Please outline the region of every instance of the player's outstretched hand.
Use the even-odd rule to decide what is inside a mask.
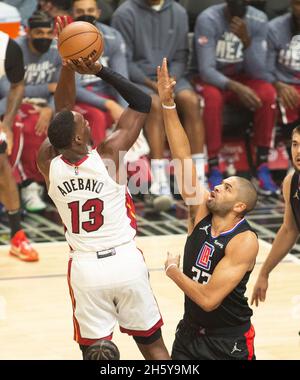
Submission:
[[[84,60],[80,57],[76,63],[75,62],[71,60],[64,60],[63,62],[63,66],[75,71],[79,73],[80,74],[96,74],[101,70],[102,66],[98,61],[94,62],[90,57],[88,60]]]
[[[70,23],[67,16],[58,16],[57,19],[55,27],[57,35],[56,37],[58,38],[63,29]]]
[[[169,75],[167,64],[167,59],[165,58],[164,57],[161,68],[159,65],[157,68],[157,82],[158,92],[160,99],[163,104],[168,105],[170,106],[174,104],[174,87],[176,84],[176,82],[173,77],[172,79]]]

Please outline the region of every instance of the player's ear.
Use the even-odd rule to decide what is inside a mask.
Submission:
[[[75,134],[74,138],[73,139],[76,144],[81,145],[83,140],[82,141],[82,136],[78,135],[80,134]]]
[[[239,214],[241,214],[245,212],[247,207],[247,205],[243,202],[238,202],[236,203],[235,204],[233,210]]]

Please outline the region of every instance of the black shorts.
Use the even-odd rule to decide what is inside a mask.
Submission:
[[[173,360],[255,360],[254,347],[254,338],[255,334],[254,329],[250,322],[241,326],[218,329],[212,329],[206,330],[202,328],[195,328],[182,319],[178,324],[171,356]]]

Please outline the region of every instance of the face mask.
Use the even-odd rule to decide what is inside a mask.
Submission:
[[[83,15],[78,17],[74,20],[77,21],[82,21],[90,23],[94,25],[95,25],[96,22],[96,18],[94,16],[90,15]]]
[[[245,0],[227,0],[227,4],[229,11],[229,12],[232,17],[236,17],[243,18],[245,15],[247,10],[247,6]]]
[[[32,43],[35,49],[40,53],[46,53],[49,49],[52,42],[52,39],[46,38],[34,38],[36,39],[32,39]]]

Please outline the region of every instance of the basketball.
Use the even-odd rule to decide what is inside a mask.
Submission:
[[[101,33],[97,27],[87,22],[81,21],[77,21],[67,25],[60,34],[58,38],[58,49],[60,54],[63,59],[70,59],[74,64],[78,63],[78,59],[81,58],[84,60],[91,58],[94,62],[98,60],[102,53],[104,49],[104,41],[103,37]]]

